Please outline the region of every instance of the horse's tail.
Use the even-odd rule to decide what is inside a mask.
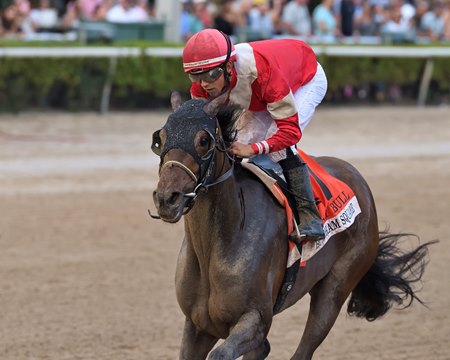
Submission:
[[[404,237],[415,236],[411,234],[390,234],[382,231],[379,235],[379,246],[377,256],[373,265],[361,280],[353,291],[347,307],[348,314],[368,319],[368,321],[372,321],[382,316],[395,304],[406,308],[410,306],[414,299],[424,305],[422,301],[416,294],[413,285],[421,280],[426,266],[428,263],[428,246],[438,241],[433,241],[423,244],[411,251],[405,252],[398,247],[399,240]]]

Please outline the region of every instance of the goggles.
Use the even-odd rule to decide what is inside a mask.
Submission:
[[[224,70],[222,66],[219,66],[205,72],[195,73],[189,72],[189,77],[192,83],[204,81],[208,83],[210,83],[214,82],[223,74]]]

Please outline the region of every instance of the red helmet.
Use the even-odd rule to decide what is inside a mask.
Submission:
[[[198,72],[202,72],[220,65],[228,61],[236,61],[236,52],[233,44],[227,35],[216,29],[205,29],[193,35],[187,42],[183,50],[183,64],[184,72],[188,72],[193,71]]]

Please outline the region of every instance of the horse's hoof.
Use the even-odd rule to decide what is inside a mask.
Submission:
[[[224,348],[219,347],[212,351],[208,358],[208,360],[234,360],[233,354],[232,354]]]

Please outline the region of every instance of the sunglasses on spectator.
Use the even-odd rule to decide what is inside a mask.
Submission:
[[[210,83],[214,82],[221,76],[224,71],[223,67],[221,66],[220,66],[204,72],[196,73],[190,72],[189,75],[191,82],[199,82],[204,81],[208,83]]]

